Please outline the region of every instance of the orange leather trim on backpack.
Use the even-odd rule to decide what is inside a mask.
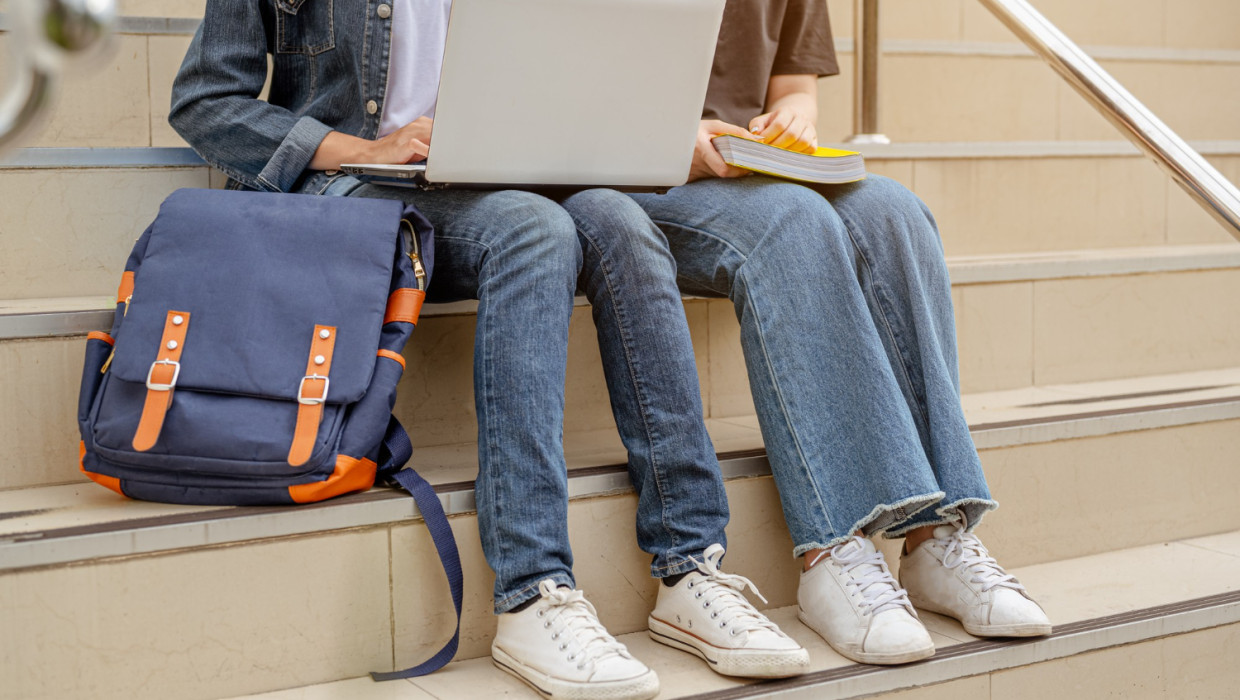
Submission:
[[[412,288],[399,288],[390,294],[383,324],[397,321],[417,324],[426,294],[425,291]]]
[[[308,358],[306,372],[299,386],[298,395],[299,406],[294,434],[287,461],[293,467],[304,465],[312,455],[323,412],[322,404],[327,397],[329,386],[329,376],[336,335],[336,328],[316,325]]]
[[[148,389],[141,416],[133,441],[134,449],[141,452],[151,449],[157,442],[167,412],[172,402],[174,387],[180,371],[180,360],[190,320],[189,312],[169,311],[167,317],[156,360],[148,373],[147,385]]]
[[[101,331],[90,331],[87,336],[88,340],[100,340],[114,346],[115,342],[111,335]]]
[[[288,489],[290,496],[296,503],[316,502],[351,492],[365,490],[373,486],[377,470],[377,464],[369,459],[358,459],[339,454],[334,472],[325,481],[289,486]]]
[[[123,273],[121,281],[118,288],[116,301],[118,304],[126,301],[133,293],[135,281],[135,273],[132,271],[127,271]]]
[[[79,470],[86,476],[93,481],[123,496],[125,496],[121,488],[119,479],[87,471],[84,466],[84,458],[86,451],[84,441],[80,441],[79,448]]]
[[[402,368],[402,372],[406,367],[406,362],[401,354],[385,349],[380,349],[376,352],[378,357],[383,357],[394,360],[400,364]]]

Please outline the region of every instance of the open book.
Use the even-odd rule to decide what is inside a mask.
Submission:
[[[816,183],[837,184],[857,181],[865,178],[866,174],[863,156],[857,152],[819,147],[813,154],[795,152],[739,137],[728,135],[715,136],[712,142],[725,161],[733,166],[777,177]]]

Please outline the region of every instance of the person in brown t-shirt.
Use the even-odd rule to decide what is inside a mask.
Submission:
[[[935,221],[924,204],[902,185],[876,174],[852,184],[809,186],[739,170],[724,163],[710,140],[717,134],[733,134],[804,152],[817,146],[817,81],[837,71],[825,0],[728,0],[688,184],[661,195],[632,195],[668,238],[682,292],[730,297],[736,310],[754,403],[785,516],[802,569],[798,593],[801,619],[847,658],[866,663],[902,663],[933,655],[933,645],[913,606],[955,617],[976,636],[1038,636],[1051,632],[1049,619],[1020,583],[1000,567],[973,532],[986,512],[995,508],[960,403],[954,323],[947,270]],[[906,537],[898,583],[869,536]]]

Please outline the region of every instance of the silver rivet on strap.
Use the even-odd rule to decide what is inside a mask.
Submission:
[[[321,329],[318,336],[322,339],[328,339],[331,335],[330,331],[326,329]]]

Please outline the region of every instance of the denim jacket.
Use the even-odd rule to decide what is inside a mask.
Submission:
[[[208,0],[203,21],[194,37],[173,86],[170,123],[202,158],[231,178],[230,187],[274,191],[321,192],[335,175],[306,169],[323,138],[332,130],[374,140],[380,124],[387,81],[392,9],[387,0]],[[272,81],[267,101],[258,100],[268,74],[268,53],[271,57]]]

